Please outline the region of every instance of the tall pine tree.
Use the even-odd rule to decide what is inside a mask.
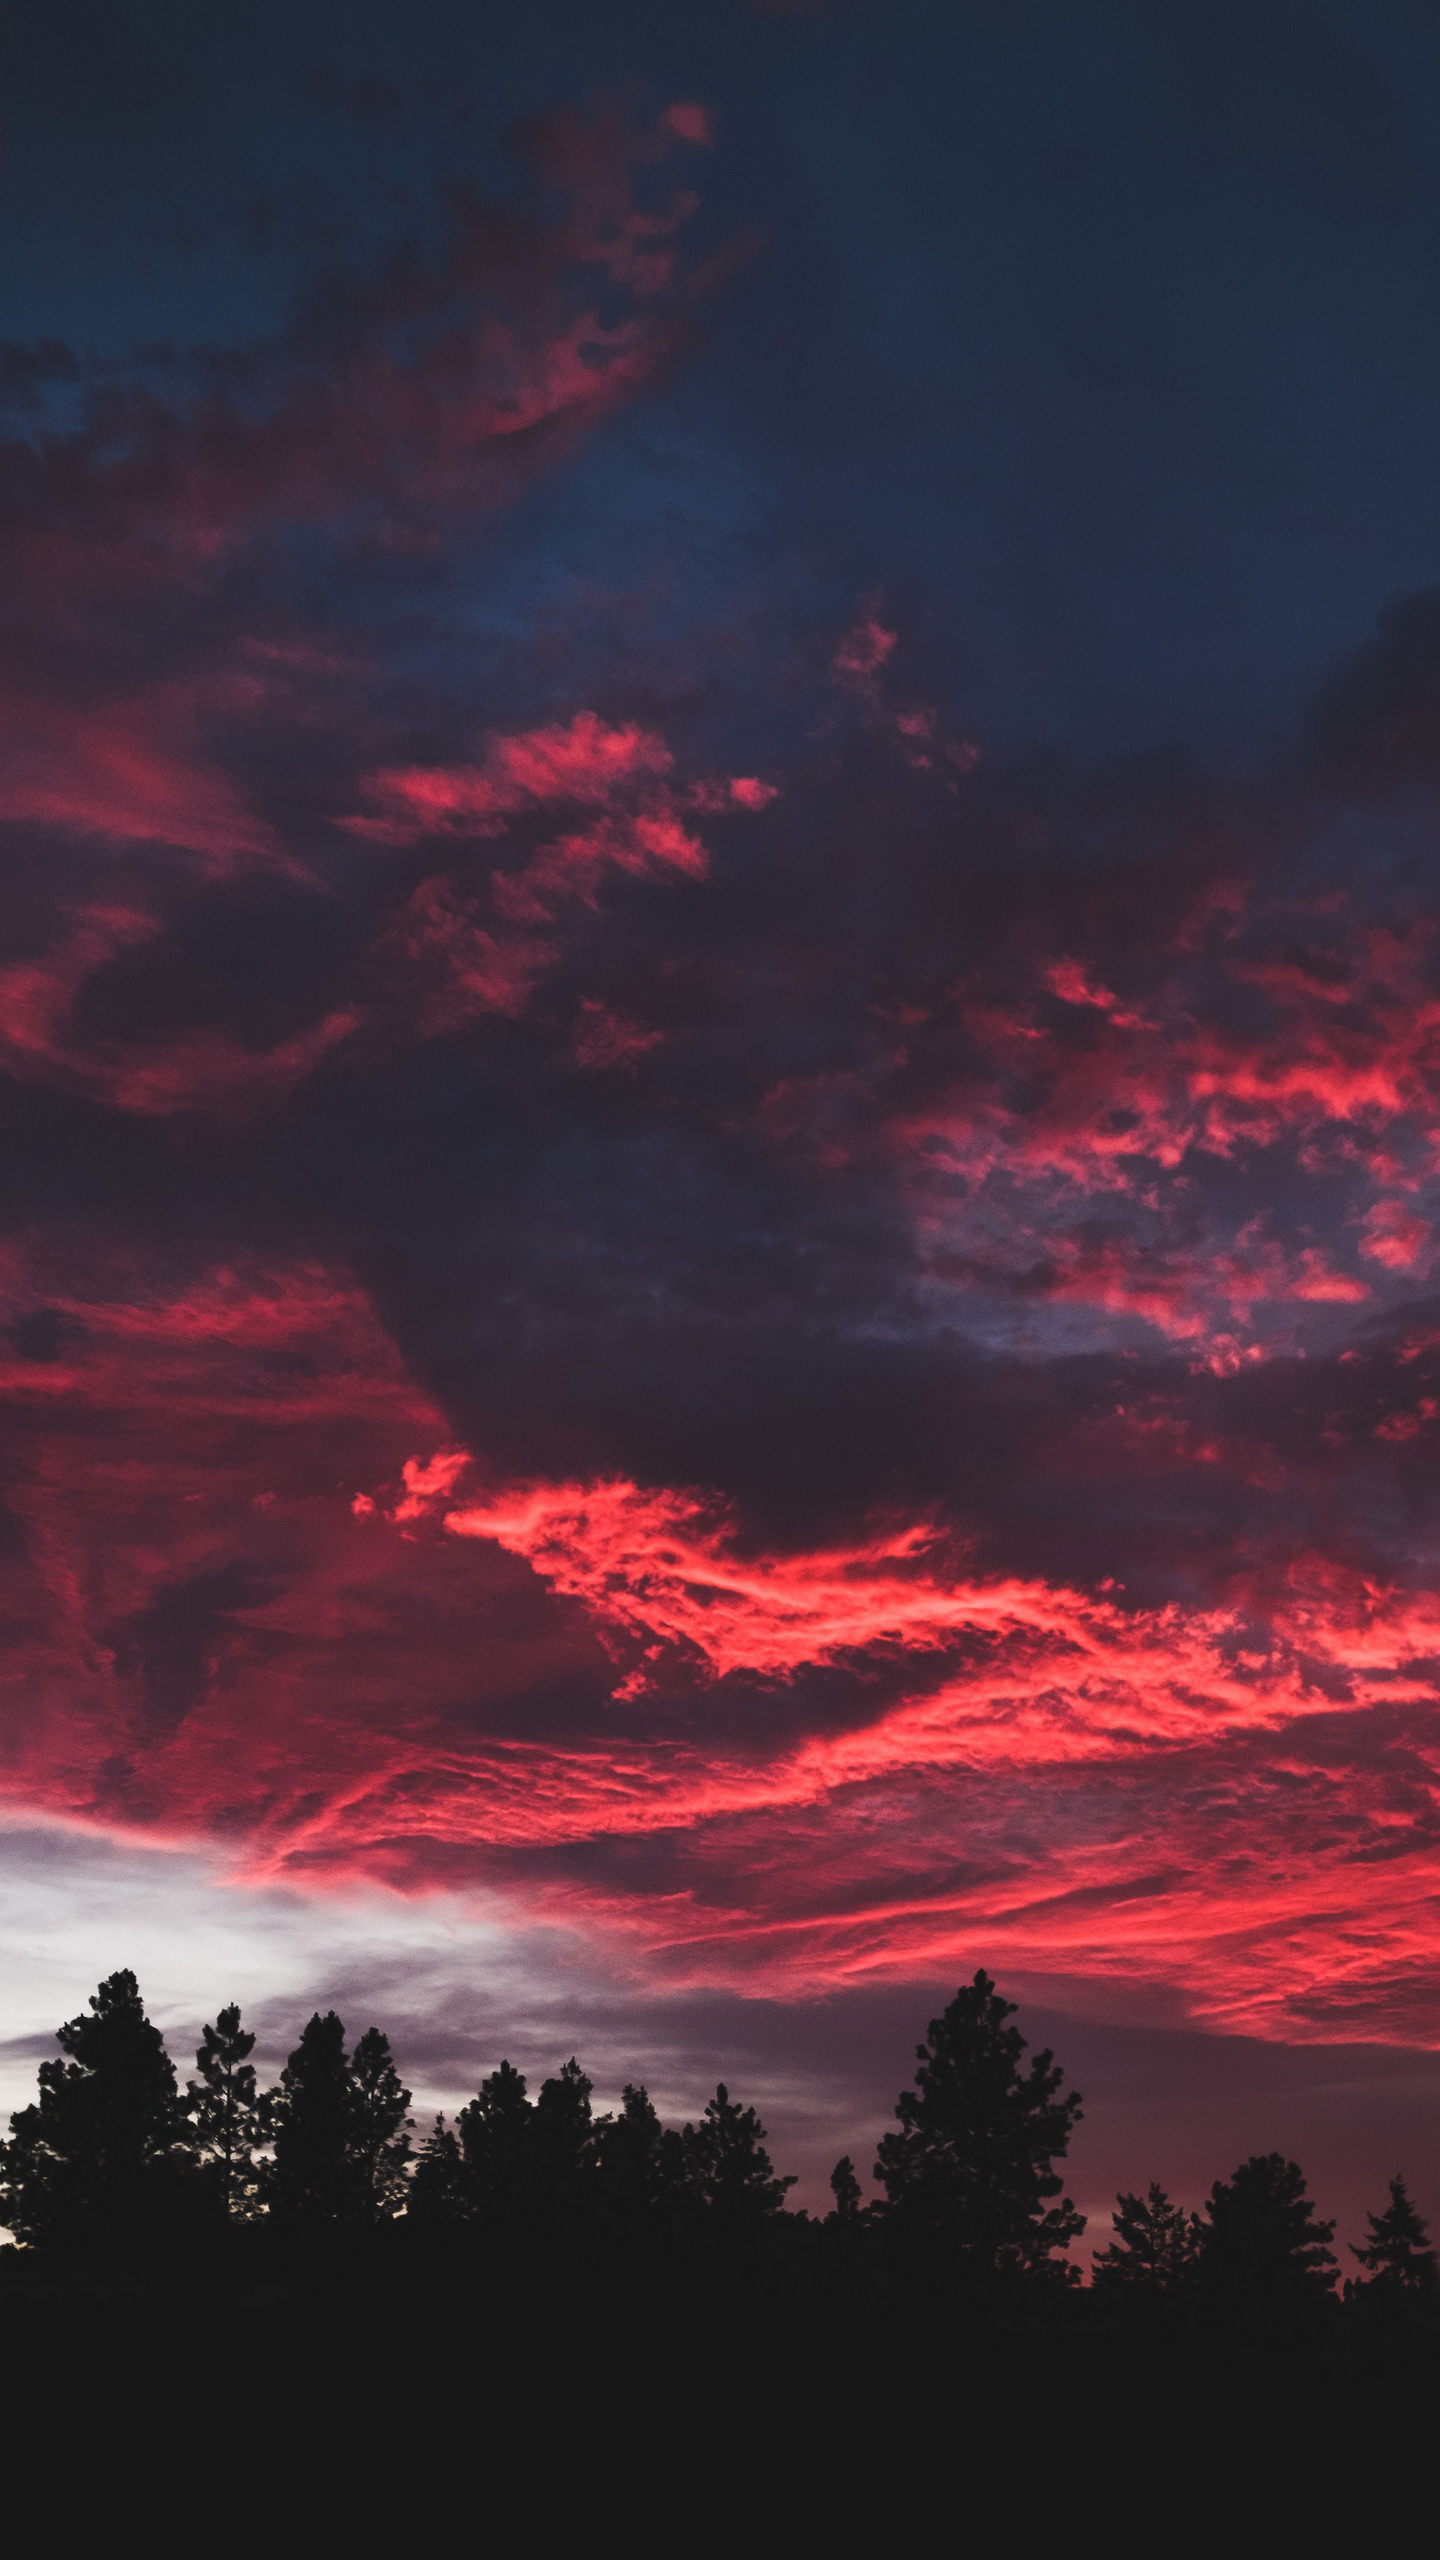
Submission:
[[[593,2175],[592,2083],[573,2056],[556,2075],[542,2083],[535,2105],[532,2128],[538,2198],[545,2213],[569,2218],[580,2208]]]
[[[365,2221],[368,2201],[358,2110],[342,2022],[334,2011],[312,2015],[285,2067],[274,2100],[274,2154],[267,2182],[267,2199],[277,2222],[307,2226]]]
[[[258,2156],[269,2135],[269,2103],[257,2090],[255,2067],[249,2058],[256,2042],[254,2034],[242,2029],[240,2008],[233,2004],[219,2011],[214,2025],[206,2025],[196,2059],[198,2077],[189,2081],[185,2108],[192,2139],[227,2219],[250,2219],[258,2212],[263,2170]]]
[[[357,2042],[350,2067],[354,2104],[354,2144],[368,2219],[377,2220],[391,2218],[405,2204],[408,2184],[407,2165],[411,2157],[409,2106],[412,2093],[400,2083],[386,2035],[371,2027]]]
[[[1077,2092],[1060,2095],[1063,2075],[1047,2049],[1020,2067],[1026,2039],[1006,2023],[1016,2005],[998,1996],[992,1979],[981,1970],[929,2027],[927,2042],[917,2048],[916,2086],[897,2101],[900,2130],[882,2138],[875,2167],[887,2193],[886,2222],[893,2233],[941,2250],[976,2275],[1015,2275],[1078,2283],[1078,2271],[1057,2257],[1085,2227],[1053,2164],[1063,2158],[1082,2104]]]
[[[599,2205],[608,2219],[623,2223],[634,2222],[648,2215],[659,2201],[667,2183],[662,2167],[665,2137],[655,2108],[644,2085],[626,2084],[618,2117],[607,2117],[594,2127],[591,2143]]]
[[[1329,2246],[1335,2223],[1318,2221],[1301,2168],[1278,2153],[1251,2156],[1236,2169],[1230,2181],[1216,2181],[1206,2202],[1199,2273],[1211,2293],[1281,2306],[1325,2299],[1335,2287],[1338,2270]]]
[[[861,2223],[862,2209],[862,2189],[850,2155],[843,2155],[836,2163],[830,2175],[829,2183],[834,2201],[832,2218],[836,2225],[847,2230],[858,2230]]]
[[[783,2211],[786,2194],[796,2179],[776,2176],[765,2143],[765,2130],[755,2110],[732,2100],[725,2084],[720,2083],[697,2125],[686,2125],[680,2138],[685,2195],[721,2225],[734,2230],[766,2221]]]
[[[174,2070],[158,2029],[147,2019],[134,1973],[121,1970],[104,1980],[89,2001],[89,2013],[70,2020],[56,2032],[65,2058],[40,2065],[38,2101],[12,2115],[10,2140],[0,2145],[0,2219],[22,2242],[47,2243],[142,2236],[174,2212],[193,2162]]]
[[[476,2097],[459,2113],[457,2131],[476,2212],[495,2223],[509,2223],[530,2213],[535,2190],[534,2110],[527,2096],[525,2078],[504,2059],[495,2072],[482,2081]]]

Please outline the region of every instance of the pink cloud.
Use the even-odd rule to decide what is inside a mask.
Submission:
[[[838,683],[863,705],[869,724],[898,744],[905,763],[914,771],[937,776],[953,793],[957,777],[971,772],[980,761],[981,751],[973,740],[949,738],[936,705],[893,702],[888,695],[886,677],[900,634],[881,622],[876,611],[868,610],[842,638],[832,658],[832,671]]]
[[[0,823],[30,822],[85,837],[182,847],[206,867],[222,872],[236,864],[279,858],[272,832],[245,805],[244,795],[230,777],[202,758],[200,735],[206,715],[218,707],[198,686],[169,684],[127,701],[75,706],[12,694],[0,697]]]
[[[273,602],[280,528],[303,523],[401,560],[515,491],[580,432],[640,390],[671,351],[684,315],[725,263],[691,269],[682,246],[694,199],[656,177],[678,144],[699,140],[701,109],[681,102],[658,128],[568,112],[534,123],[524,143],[549,205],[544,220],[456,194],[450,236],[432,262],[396,257],[368,277],[347,272],[280,337],[219,360],[197,353],[173,396],[138,385],[67,432],[11,444],[0,471],[15,660],[25,671],[0,692],[0,824],[23,831],[18,932],[0,971],[0,1062],[28,1082],[44,1081],[147,1117],[193,1112],[231,1117],[274,1106],[381,1011],[387,1040],[402,1026],[392,979],[408,953],[416,955],[407,1036],[522,1008],[550,953],[528,928],[561,903],[594,904],[606,877],[702,873],[706,858],[672,782],[668,749],[648,732],[585,714],[489,740],[481,764],[379,769],[365,807],[344,812],[355,831],[403,844],[424,827],[468,841],[544,805],[558,812],[546,844],[480,895],[469,880],[420,885],[407,918],[387,917],[354,985],[317,1000],[314,1019],[261,1042],[222,1021],[169,1038],[102,1036],[85,1027],[95,980],[149,942],[163,970],[167,937],[208,887],[255,873],[321,893],[330,830],[307,804],[308,768],[354,769],[352,739],[374,727],[355,648],[291,627]]]
[[[470,836],[492,836],[521,810],[553,803],[605,809],[628,787],[646,791],[662,790],[674,760],[661,738],[634,725],[613,725],[584,710],[567,723],[555,723],[509,737],[495,736],[479,764],[375,772],[361,788],[382,813],[374,818],[347,818],[342,823],[383,843],[407,845],[429,834],[452,832]]]
[[[655,1975],[815,1989],[977,1959],[1178,1986],[1201,2016],[1268,2032],[1302,2032],[1308,2004],[1349,2002],[1363,2034],[1397,2014],[1435,1956],[1426,1835],[1406,1792],[1420,1780],[1440,1649],[1436,1596],[1311,1549],[1217,1605],[1144,1606],[1066,1578],[989,1571],[936,1519],[900,1516],[827,1544],[781,1549],[752,1538],[722,1501],[621,1477],[498,1481],[476,1466],[403,1367],[353,1279],[327,1263],[211,1258],[183,1275],[111,1244],[78,1284],[75,1239],[37,1235],[0,1257],[0,1341],[19,1343],[44,1309],[44,1346],[0,1361],[14,1456],[6,1493],[24,1534],[3,1567],[10,1639],[4,1789],[9,1805],[168,1839],[227,1841],[245,1873],[318,1886],[360,1876],[409,1890],[468,1881],[619,1936]],[[1206,1439],[1183,1408],[1143,1401],[1105,1426],[1160,1463],[1242,1469],[1243,1447]],[[527,1702],[545,1681],[593,1683],[597,1704],[561,1728]],[[1381,1435],[1401,1447],[1435,1424],[1436,1398],[1423,1395]],[[595,1863],[595,1850],[622,1842],[656,1872]]]
[[[1339,940],[1329,927],[1309,966],[1294,956],[1272,967],[1260,949],[1267,921],[1257,914],[1242,942],[1233,901],[1224,908],[1224,939],[1199,943],[1185,925],[1121,991],[1077,953],[1033,961],[1003,989],[979,972],[922,1013],[900,1044],[903,1065],[887,1139],[910,1195],[929,1266],[959,1285],[1023,1285],[1027,1294],[1136,1315],[1176,1340],[1213,1338],[1271,1308],[1363,1305],[1378,1286],[1327,1248],[1264,1218],[1215,1227],[1210,1169],[1259,1161],[1267,1150],[1289,1151],[1301,1176],[1344,1176],[1361,1256],[1388,1275],[1425,1269],[1432,1229],[1412,1194],[1440,1171],[1440,1002],[1432,990],[1429,933],[1366,928]],[[788,1104],[791,1128],[804,1129],[804,1094],[797,1085]],[[815,1089],[814,1115],[830,1117],[830,1092]],[[850,1116],[857,1131],[869,1116],[857,1091]],[[884,1081],[875,1080],[870,1110],[885,1113]]]
[[[1401,1200],[1387,1199],[1374,1202],[1361,1221],[1360,1251],[1393,1271],[1416,1272],[1427,1264],[1434,1240],[1433,1229]]]
[[[882,624],[876,615],[871,614],[862,618],[842,639],[835,652],[833,663],[837,675],[868,690],[894,653],[898,640],[898,633]]]
[[[702,105],[692,101],[679,101],[672,104],[665,112],[661,123],[679,139],[696,146],[709,146],[713,140],[712,121],[709,111]]]
[[[613,1012],[594,999],[583,999],[570,1041],[576,1063],[586,1069],[632,1071],[645,1056],[664,1044],[665,1034],[649,1029]]]

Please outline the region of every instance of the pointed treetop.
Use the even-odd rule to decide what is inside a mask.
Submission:
[[[1429,2227],[1410,2196],[1404,2179],[1398,2174],[1389,2181],[1389,2204],[1381,2214],[1369,2213],[1367,2243],[1351,2251],[1367,2271],[1370,2285],[1426,2293],[1440,2284],[1440,2258],[1429,2242]]]

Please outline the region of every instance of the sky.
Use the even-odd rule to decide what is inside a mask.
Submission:
[[[1440,24],[1410,0],[1102,0],[581,5],[134,7],[0,6],[0,1317],[4,2104],[103,1971],[132,1964],[176,2051],[238,1996],[276,2064],[315,2004],[388,2027],[421,2106],[457,2104],[504,2053],[541,2075],[576,2049],[607,2099],[636,2075],[679,2117],[724,2077],[760,2108],[811,2204],[840,2150],[867,2164],[928,2016],[983,1964],[1086,2094],[1074,2185],[1087,2211],[1154,2175],[1194,2202],[1249,2149],[1286,2148],[1351,2234],[1398,2168],[1437,2211],[1440,1678]]]

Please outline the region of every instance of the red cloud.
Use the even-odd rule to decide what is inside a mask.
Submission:
[[[704,106],[692,101],[679,101],[672,104],[665,113],[661,123],[681,140],[697,146],[708,146],[712,140],[712,121],[708,111]]]
[[[434,873],[413,892],[381,947],[393,1000],[402,1007],[419,1002],[415,1020],[422,1037],[455,1030],[483,1013],[519,1014],[560,954],[566,911],[594,910],[608,873],[646,879],[705,878],[709,859],[687,813],[728,804],[754,812],[771,796],[757,785],[676,784],[671,753],[656,734],[582,712],[569,722],[490,740],[483,761],[462,766],[378,773],[364,787],[384,814],[345,822],[355,831],[391,847],[453,839],[460,849],[489,842],[520,820],[549,812],[536,844],[531,824],[519,862],[492,861],[482,873],[463,852],[461,874]],[[621,1021],[588,999],[572,1044],[579,1064],[631,1064],[661,1037]]]
[[[238,864],[279,858],[272,831],[249,809],[237,782],[205,761],[200,741],[204,718],[218,708],[195,685],[166,684],[140,697],[93,706],[67,705],[14,693],[0,697],[0,823],[32,822],[73,835],[184,848],[205,869],[222,872]]]
[[[948,739],[937,707],[924,704],[894,704],[888,699],[885,677],[899,640],[899,633],[883,624],[871,609],[843,637],[831,661],[835,680],[864,706],[871,724],[898,744],[905,763],[918,773],[940,774],[953,792],[955,776],[970,773],[980,761],[980,749],[973,741]]]
[[[242,1874],[498,1891],[626,1933],[652,1969],[807,1987],[986,1962],[1166,1980],[1209,2017],[1290,2031],[1432,2033],[1438,1608],[1427,1586],[1434,1324],[1412,1307],[1391,1360],[1374,1347],[1430,1264],[1440,1163],[1440,1013],[1430,932],[1215,884],[1156,932],[1154,891],[1109,875],[1092,897],[957,872],[971,750],[923,702],[890,698],[896,635],[871,614],[837,653],[873,764],[946,785],[932,881],[889,843],[865,878],[740,860],[697,900],[716,851],[778,796],[757,774],[686,774],[652,717],[514,714],[509,728],[426,727],[356,660],[300,629],[206,635],[246,557],[293,522],[420,552],[659,365],[691,297],[679,249],[685,206],[639,207],[623,136],[568,120],[539,138],[573,212],[522,243],[472,207],[443,265],[348,288],[235,380],[4,466],[23,625],[0,725],[0,812],[22,853],[0,986],[0,1054],[29,1143],[18,1198],[49,1200],[50,1111],[95,1129],[96,1195],[165,1228],[175,1257],[84,1222],[11,1238],[0,1319],[10,1436],[5,1787],[24,1810],[229,1845]],[[448,1227],[392,1134],[366,1155],[378,1070],[410,1044],[528,1017],[520,1082],[445,1059],[467,1131],[539,1122],[551,1067],[564,1070],[523,1207],[457,1155]],[[346,928],[285,1014],[221,1002],[227,909],[193,970],[180,927],[236,879],[303,892]],[[323,1193],[326,1251],[185,1245],[220,1199],[253,1198],[256,1236],[309,1210]],[[346,1219],[456,1403],[422,1390],[330,1236]],[[828,1530],[760,1528],[742,1493],[754,1444],[776,1483],[823,1478]],[[329,1065],[293,1157],[244,1129]],[[685,1489],[694,1414],[735,1502]],[[225,1130],[118,1131],[99,1117],[214,1116]],[[974,1385],[997,1334],[1019,1354],[999,1387]],[[114,986],[153,960],[172,1009]],[[287,908],[258,973],[283,975]],[[679,107],[668,135],[700,141],[699,111]]]
[[[651,379],[717,267],[689,271],[680,245],[695,199],[656,191],[656,172],[678,144],[702,140],[703,110],[682,103],[653,131],[567,112],[532,124],[521,141],[551,208],[546,220],[455,193],[449,241],[434,261],[400,250],[371,276],[334,276],[280,337],[237,354],[139,362],[129,390],[100,382],[77,428],[10,443],[0,455],[0,526],[9,603],[0,617],[0,825],[12,830],[0,974],[0,1063],[26,1082],[43,1080],[136,1114],[246,1113],[275,1104],[380,1010],[387,1030],[451,1028],[483,1011],[518,1011],[551,955],[527,930],[567,900],[593,904],[607,874],[700,873],[705,860],[658,739],[589,715],[492,739],[480,766],[383,766],[362,652],[293,622],[284,606],[287,529],[336,542],[354,584],[430,552]],[[323,773],[347,824],[396,845],[427,831],[471,840],[542,804],[570,815],[483,897],[439,874],[416,887],[409,916],[387,918],[369,967],[276,1038],[216,1020],[173,1036],[101,1034],[85,1020],[95,982],[169,931],[206,889],[248,873],[336,894]],[[379,768],[368,790],[355,773],[358,736]],[[393,980],[413,955],[415,986],[397,1005]]]
[[[95,424],[9,457],[17,569],[62,607],[167,580],[181,564],[203,575],[227,547],[283,522],[322,522],[367,504],[472,503],[509,492],[533,455],[632,396],[670,350],[680,314],[714,272],[685,273],[679,241],[696,199],[678,191],[658,209],[636,203],[635,178],[693,135],[668,118],[655,133],[566,110],[531,124],[523,140],[540,180],[570,207],[561,220],[535,223],[456,191],[451,239],[433,265],[402,250],[370,277],[335,276],[283,336],[218,365],[189,399],[138,390],[98,402]]]
[[[434,834],[493,835],[517,812],[541,803],[572,803],[584,808],[606,808],[627,786],[655,792],[674,765],[662,739],[633,725],[615,727],[584,711],[571,721],[493,740],[482,764],[381,772],[371,775],[363,790],[386,814],[345,820],[352,831],[402,846]]]
[[[1380,1272],[1407,1276],[1426,1267],[1432,1229],[1414,1193],[1440,1178],[1440,1014],[1428,928],[1316,933],[1309,953],[1277,961],[1262,950],[1268,919],[1258,913],[1242,942],[1229,909],[1221,940],[1183,925],[1129,994],[1117,993],[1086,958],[1043,958],[1004,994],[980,972],[922,1011],[888,1072],[898,1096],[888,1135],[912,1201],[929,1267],[946,1281],[1137,1318],[1177,1341],[1212,1343],[1287,1307],[1361,1306],[1376,1293]],[[1268,1208],[1216,1225],[1217,1171],[1285,1157],[1304,1188],[1318,1177],[1344,1183],[1366,1272]],[[834,1078],[814,1089],[810,1117],[835,1161]],[[804,1088],[788,1089],[785,1124],[803,1134],[808,1116]],[[849,1117],[861,1145],[869,1100],[856,1089]],[[934,1073],[947,1049],[965,1063]]]
[[[586,1069],[634,1071],[642,1058],[664,1043],[665,1036],[609,1011],[595,999],[582,999],[570,1046],[577,1064]]]
[[[321,1263],[209,1262],[184,1278],[111,1247],[77,1287],[75,1240],[37,1237],[0,1274],[12,1353],[0,1371],[11,1420],[7,1799],[14,1807],[182,1839],[226,1840],[251,1876],[485,1886],[622,1933],[667,1973],[810,1987],[936,1969],[989,1949],[1014,1966],[1168,1981],[1204,2016],[1273,2031],[1425,2033],[1417,1992],[1437,1953],[1427,1886],[1440,1611],[1432,1593],[1315,1553],[1218,1605],[1139,1606],[1070,1581],[987,1571],[936,1522],[911,1518],[814,1550],[758,1546],[719,1502],[626,1480],[521,1483],[484,1491],[347,1276]],[[1241,1444],[1201,1444],[1185,1415],[1139,1411],[1123,1428],[1152,1424],[1184,1463],[1242,1467]]]
[[[134,906],[87,904],[63,913],[49,951],[0,969],[0,1059],[14,1076],[56,1083],[144,1117],[189,1112],[239,1116],[276,1104],[342,1045],[454,1034],[483,1016],[522,1014],[582,916],[598,906],[606,876],[704,878],[709,858],[689,819],[692,809],[761,810],[774,793],[757,781],[678,783],[671,752],[656,734],[582,711],[569,721],[490,738],[481,761],[448,768],[382,770],[360,788],[384,814],[343,820],[351,833],[394,849],[424,841],[444,850],[445,867],[428,873],[389,916],[355,972],[353,991],[285,1040],[260,1048],[218,1027],[173,1037],[98,1038],[82,1024],[84,998],[95,977],[129,950],[163,941],[167,919],[153,888]],[[661,1037],[629,1024],[602,1035],[598,1014],[574,1036],[581,1064],[631,1064]],[[474,849],[506,836],[526,821],[518,860],[501,848],[478,869]],[[265,867],[282,875],[286,866],[256,839]]]
[[[1428,1222],[1414,1214],[1403,1200],[1383,1199],[1374,1203],[1363,1217],[1360,1251],[1393,1271],[1418,1272],[1428,1263],[1435,1236]]]

